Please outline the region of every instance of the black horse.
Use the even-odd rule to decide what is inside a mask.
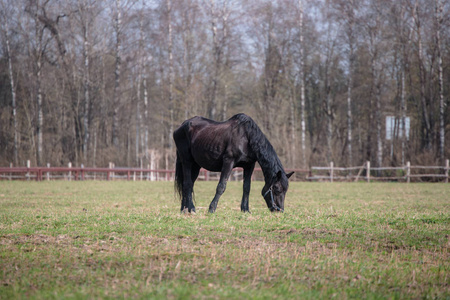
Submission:
[[[244,114],[238,114],[224,122],[218,122],[201,117],[194,117],[183,122],[181,126],[173,132],[173,136],[177,149],[175,180],[175,187],[181,198],[181,211],[195,212],[192,196],[194,183],[198,176],[201,167],[213,172],[221,172],[220,178],[214,198],[209,207],[209,212],[215,212],[220,196],[224,193],[228,179],[234,167],[242,167],[244,171],[243,196],[240,209],[244,212],[249,212],[249,197],[252,174],[257,160],[260,165],[264,174],[265,184],[262,190],[262,194],[270,211],[284,211],[284,203],[285,195],[288,189],[288,179],[292,176],[293,172],[286,174],[280,161],[273,147],[257,125],[250,117]]]

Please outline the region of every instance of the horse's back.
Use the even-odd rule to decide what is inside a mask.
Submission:
[[[244,125],[251,118],[243,114],[238,114],[223,122],[218,122],[202,117],[197,116],[187,120],[174,132],[174,137],[178,150],[193,159],[196,163],[205,168],[214,171],[220,171],[224,158],[233,159],[238,163],[242,159],[246,161],[254,159],[248,157],[248,136]]]
[[[196,116],[184,121],[174,132],[173,136],[177,149],[180,154],[184,156],[190,155],[192,147],[196,140],[198,141],[199,137],[202,137],[206,134],[210,135],[216,127],[222,123],[198,116]],[[208,128],[211,130],[203,130]]]

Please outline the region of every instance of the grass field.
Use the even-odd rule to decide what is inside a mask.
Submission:
[[[226,298],[335,299],[408,299],[413,298],[450,299],[450,184],[364,183],[291,183],[286,201],[284,214],[269,212],[260,194],[262,183],[254,181],[250,198],[251,215],[240,213],[241,183],[230,182],[215,214],[208,214],[207,209],[215,190],[216,182],[198,182],[195,188],[197,215],[180,214],[172,183],[153,182],[4,182],[0,183],[0,298],[142,298],[221,299]]]

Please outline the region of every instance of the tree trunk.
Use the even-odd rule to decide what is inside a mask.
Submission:
[[[406,136],[406,113],[407,109],[406,104],[405,80],[405,66],[403,63],[401,74],[401,123],[402,127],[401,148],[401,164],[405,166],[405,150],[407,137]]]
[[[192,37],[193,31],[192,33],[191,27],[189,23],[193,18],[189,8],[185,12],[184,16],[184,21],[183,25],[184,25],[182,37],[183,37],[184,63],[183,68],[184,66],[184,80],[185,78],[184,85],[184,118],[185,120],[189,118],[190,112],[193,110],[189,108],[189,102],[191,85],[192,77],[192,60],[191,56],[193,36]]]
[[[115,79],[113,99],[113,109],[112,132],[112,142],[115,147],[119,147],[119,120],[120,98],[119,96],[120,90],[121,61],[121,7],[120,0],[116,0],[116,12],[114,28],[116,34],[115,55]]]
[[[43,126],[43,113],[42,102],[43,100],[41,87],[42,81],[41,75],[42,67],[42,56],[43,48],[42,44],[43,34],[43,29],[41,29],[39,25],[38,17],[39,1],[36,4],[36,12],[35,16],[36,28],[37,49],[36,66],[36,88],[37,120],[36,130],[37,140],[37,156],[36,154],[37,162],[37,166],[42,166],[43,162],[43,132],[42,134]]]
[[[5,22],[4,25],[5,27],[4,32],[5,30],[6,46],[6,53],[8,61],[8,67],[10,80],[11,92],[12,111],[13,123],[14,138],[13,153],[13,162],[15,166],[18,164],[18,141],[17,143],[18,135],[17,123],[16,100],[16,90],[13,73],[11,53],[10,47],[9,30],[8,16],[4,17]]]
[[[303,15],[304,11],[303,10],[303,1],[299,0],[299,31],[300,37],[299,35],[300,41],[300,59],[299,63],[300,67],[299,75],[300,79],[300,103],[301,109],[300,113],[301,131],[301,137],[302,159],[302,167],[305,168],[307,167],[306,158],[306,131],[305,108],[305,76],[304,67],[305,69],[304,62],[305,58],[304,57],[304,36]]]
[[[89,7],[87,6],[85,0],[84,7],[84,12],[82,15],[82,19],[84,16],[83,29],[83,37],[84,41],[83,45],[84,67],[84,100],[83,125],[84,129],[83,146],[83,160],[87,165],[88,157],[88,148],[90,132],[89,129],[89,119],[90,97],[90,87],[89,64],[89,48],[88,50],[89,42],[89,25],[87,13],[89,12]]]
[[[167,3],[167,11],[168,33],[168,41],[169,75],[169,112],[170,118],[169,123],[170,121],[169,128],[169,150],[172,150],[173,144],[172,134],[174,130],[173,126],[174,122],[174,109],[173,84],[174,77],[173,58],[173,47],[172,24],[171,17],[172,11],[172,7],[171,0],[167,0],[166,5]]]
[[[347,33],[348,37],[349,53],[348,59],[349,65],[348,84],[347,91],[347,135],[348,157],[348,166],[353,166],[352,143],[352,92],[353,84],[354,62],[355,59],[354,54],[354,26],[355,22],[354,17],[354,4],[351,0],[349,6],[348,18],[349,26]]]
[[[377,163],[378,167],[382,167],[383,157],[383,151],[382,134],[381,129],[382,131],[381,108],[381,89],[380,84],[377,80],[376,89],[376,117],[377,139]]]
[[[149,148],[149,126],[148,128],[149,119],[148,114],[149,116],[148,109],[149,108],[148,101],[148,95],[147,78],[146,71],[144,74],[143,84],[144,94],[144,119],[143,123],[144,139],[144,144],[142,148],[144,152],[145,157],[148,162]]]
[[[441,0],[436,0],[436,38],[438,61],[438,70],[439,92],[439,155],[441,164],[444,164],[445,156],[445,109],[444,94],[443,71],[443,65],[441,44],[441,40],[440,33],[443,21],[443,8]]]
[[[289,125],[290,137],[287,142],[291,145],[290,154],[291,166],[294,167],[296,166],[296,159],[297,155],[296,150],[296,104],[295,106],[296,98],[296,81],[294,81],[294,83],[291,89],[291,91],[289,99],[289,106],[290,110],[289,115]]]
[[[214,68],[212,82],[212,90],[210,103],[209,110],[209,118],[214,120],[216,116],[217,110],[217,93],[219,81],[220,53],[220,49],[217,34],[217,24],[218,22],[216,14],[217,14],[215,5],[214,0],[211,0],[211,11],[212,21],[211,25],[213,45],[213,62]]]
[[[139,166],[140,161],[141,157],[141,152],[144,148],[139,146],[141,145],[143,146],[142,130],[143,124],[141,109],[141,93],[142,71],[142,67],[140,66],[139,68],[137,82],[136,108],[135,131],[136,135],[135,146],[135,166]]]
[[[352,147],[352,87],[353,81],[351,72],[350,70],[348,81],[347,102],[347,135],[348,157],[348,161],[347,163],[350,168],[353,164]]]
[[[404,13],[404,9],[402,6],[401,21],[401,36],[402,44],[401,42],[402,47],[401,78],[401,101],[400,105],[401,111],[401,124],[402,128],[401,145],[401,165],[405,165],[405,155],[406,139],[407,141],[406,134],[406,115],[407,109],[406,96],[405,77],[407,60],[406,47],[405,34]],[[409,38],[408,44],[410,40]]]
[[[141,107],[141,88],[143,80],[144,74],[146,71],[146,67],[145,69],[147,57],[144,53],[144,48],[145,38],[143,26],[143,16],[142,11],[139,15],[139,32],[138,61],[137,91],[136,110],[136,130],[135,153],[135,162],[136,166],[139,166],[145,154],[144,149],[144,121],[142,116]],[[143,11],[146,8],[145,1],[142,1]],[[144,104],[145,108],[146,108],[146,103]]]
[[[326,86],[326,102],[325,104],[326,108],[327,128],[326,132],[327,152],[327,161],[329,162],[333,161],[332,140],[333,117],[332,107],[331,92],[331,88],[327,81]]]
[[[432,144],[431,137],[431,125],[427,100],[426,98],[425,87],[426,81],[425,76],[423,50],[422,37],[421,30],[421,20],[419,14],[419,4],[417,0],[414,7],[413,16],[415,22],[416,28],[418,48],[418,59],[419,71],[420,93],[420,98],[422,109],[422,120],[425,132],[425,136],[423,138],[423,144],[426,150],[430,150]]]
[[[138,79],[137,90],[136,105],[136,109],[135,128],[136,126],[135,133],[135,166],[139,165],[140,148],[141,134],[142,120],[142,116],[140,106],[141,97],[140,94],[140,83],[141,79],[139,77]],[[141,75],[137,76],[140,77]]]
[[[332,98],[331,91],[332,93],[330,69],[333,60],[334,46],[334,41],[332,41],[330,36],[331,28],[331,24],[329,21],[328,26],[327,49],[325,67],[325,80],[324,84],[325,94],[325,114],[327,121],[326,133],[327,153],[326,157],[327,159],[327,163],[333,162],[332,136],[333,130],[333,117],[332,102]]]
[[[372,64],[371,68],[372,76],[372,93],[371,97],[375,98],[375,103],[376,111],[375,109],[376,137],[376,156],[377,166],[381,168],[383,157],[383,150],[381,128],[381,77],[381,68],[377,65],[381,63],[378,60],[378,50],[373,48],[377,46],[373,44],[371,45],[372,49],[371,57],[372,61],[371,64]]]
[[[373,89],[375,101],[376,108],[375,112],[376,134],[377,147],[376,156],[377,166],[380,167],[382,166],[383,156],[383,151],[381,127],[382,120],[381,119],[382,115],[381,110],[381,70],[378,66],[379,62],[378,61],[378,55],[373,53],[372,62]]]

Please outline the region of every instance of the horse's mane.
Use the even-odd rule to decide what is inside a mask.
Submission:
[[[252,151],[256,154],[258,162],[260,165],[263,171],[266,183],[270,183],[280,170],[284,173],[284,169],[279,158],[270,142],[253,119],[246,115],[241,113],[234,116],[229,120],[237,120],[237,125],[242,128],[246,132],[250,147]],[[286,179],[286,183],[282,183],[283,185],[288,184]]]

